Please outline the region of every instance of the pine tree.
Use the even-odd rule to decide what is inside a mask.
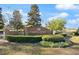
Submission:
[[[0,8],[0,29],[3,29],[4,25],[2,13],[2,8]]]
[[[41,20],[40,16],[39,12],[40,14],[38,6],[36,4],[32,4],[34,5],[31,5],[31,9],[29,13],[28,14],[29,20],[28,18],[27,26],[33,26],[31,27],[36,26],[41,26]]]
[[[18,32],[18,29],[23,28],[23,25],[21,19],[21,15],[19,11],[17,10],[16,9],[13,13],[13,17],[11,21],[10,20],[10,25],[14,27],[13,28],[17,30]]]

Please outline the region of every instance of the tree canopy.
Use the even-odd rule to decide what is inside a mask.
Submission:
[[[38,6],[36,4],[32,4],[31,7],[31,9],[29,13],[28,14],[28,19],[27,26],[41,26],[41,20],[40,16],[39,12],[40,14]]]
[[[19,11],[17,10],[16,9],[13,13],[13,17],[10,22],[10,25],[14,27],[12,28],[19,30],[17,29],[23,28],[23,25],[21,19],[21,15]]]
[[[51,30],[62,30],[63,29],[65,24],[66,24],[66,20],[62,18],[56,18],[58,19],[53,19],[50,21],[48,23],[47,27]]]
[[[0,29],[3,29],[4,25],[2,13],[2,8],[0,8]]]

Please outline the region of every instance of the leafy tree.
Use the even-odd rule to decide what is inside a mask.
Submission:
[[[56,18],[58,19],[54,19],[49,22],[47,26],[50,30],[62,30],[63,29],[65,24],[66,24],[66,21],[62,18]]]
[[[3,29],[4,25],[2,13],[2,8],[0,8],[0,29]]]
[[[32,4],[34,5],[31,5],[31,10],[28,14],[29,19],[28,17],[27,27],[28,26],[41,26],[41,20],[40,16],[39,12],[40,14],[38,6],[36,4]]]
[[[23,28],[23,25],[21,19],[21,15],[19,11],[17,10],[16,9],[13,13],[13,17],[10,22],[10,25],[14,27],[13,28],[17,30],[18,32],[18,28],[19,29]]]

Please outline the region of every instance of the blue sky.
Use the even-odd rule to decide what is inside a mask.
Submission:
[[[61,17],[59,18],[63,18],[67,21],[67,25],[66,23],[65,27],[70,28],[78,28],[79,26],[79,5],[77,4],[78,5],[72,4],[38,4],[39,8],[42,21],[42,25],[45,26],[45,24],[49,21],[53,19],[57,18]],[[27,18],[28,15],[27,14],[30,10],[31,5],[29,4],[0,4],[0,6],[3,10],[2,13],[5,19],[6,19],[6,23],[8,23],[8,18],[9,20],[12,16],[12,12],[15,10],[19,10],[22,15],[22,19],[23,23],[27,21],[28,17]]]

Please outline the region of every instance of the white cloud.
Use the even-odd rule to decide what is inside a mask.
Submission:
[[[39,14],[42,15],[43,15],[41,11]]]
[[[79,24],[79,18],[75,19],[71,19],[67,21],[67,23],[72,24]]]
[[[18,12],[23,13],[23,10],[21,9],[18,10],[20,11]]]
[[[45,27],[46,27],[46,25],[43,21],[42,23],[42,26]]]
[[[19,10],[22,16],[27,16],[27,13],[23,12],[22,8],[21,10],[20,8]]]
[[[69,16],[69,14],[65,12],[63,12],[59,14],[58,17],[62,17],[64,18],[68,16]]]
[[[2,14],[7,16],[8,17],[12,17],[12,13],[14,12],[10,11],[2,11]]]
[[[5,11],[1,13],[4,14],[8,14],[12,15],[13,12],[9,11]]]
[[[20,12],[22,16],[22,18],[23,22],[22,20],[23,24],[27,24],[24,22],[28,22],[27,21],[28,14],[21,9],[18,9]]]
[[[6,23],[7,25],[9,21],[12,17],[12,14],[13,12],[9,10],[3,9],[2,13],[5,25]]]
[[[63,13],[59,13],[52,17],[48,18],[48,22],[49,21],[53,19],[60,18],[65,18],[69,16],[69,14],[65,12],[61,12]]]
[[[72,24],[76,24],[78,22],[74,19],[72,20],[68,20],[67,23]]]
[[[69,27],[74,28],[79,27],[79,18],[75,18],[77,19],[68,19],[67,22],[66,27],[68,27],[71,28]]]
[[[69,10],[75,9],[79,9],[79,6],[72,4],[57,4],[56,7],[56,9],[62,10],[66,10],[71,9]]]
[[[73,16],[78,17],[79,17],[79,14],[77,14]]]

